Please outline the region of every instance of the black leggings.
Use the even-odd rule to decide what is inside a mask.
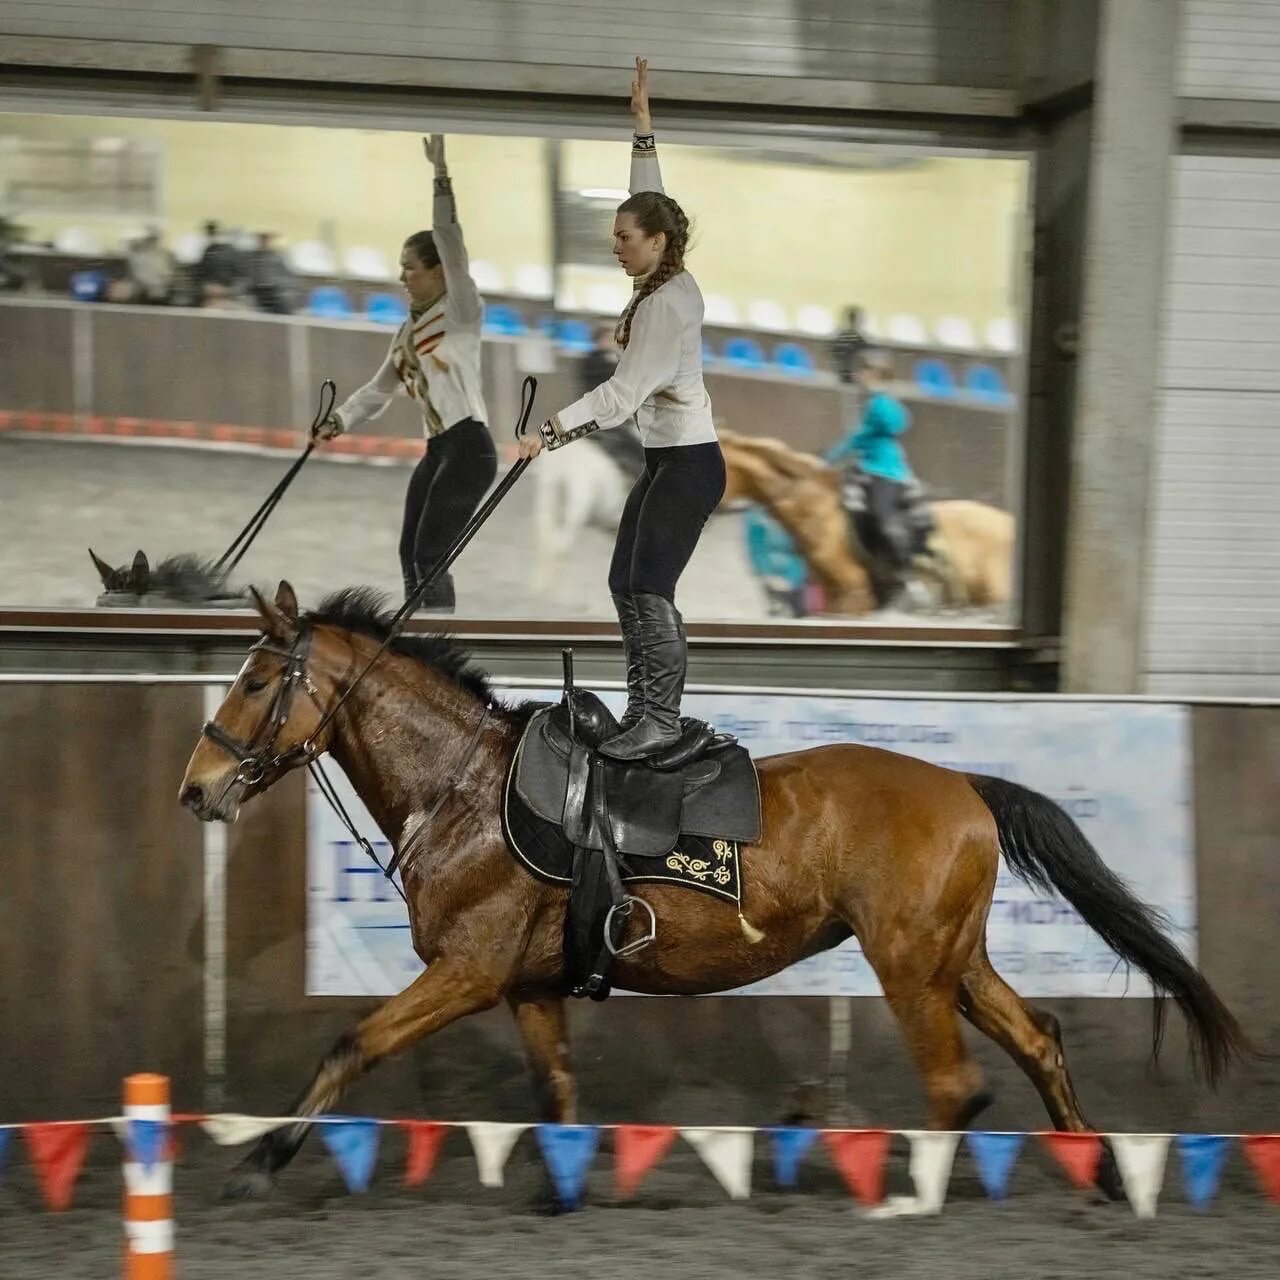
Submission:
[[[497,461],[493,440],[485,424],[467,417],[428,441],[427,451],[412,473],[406,495],[399,553],[406,584],[420,581],[452,542],[474,512],[496,475]]]
[[[718,505],[725,490],[725,463],[719,444],[713,441],[702,444],[645,449],[645,467],[629,494],[622,515],[609,574],[609,587],[612,594],[653,593],[674,601],[676,583],[692,555],[706,521]]]

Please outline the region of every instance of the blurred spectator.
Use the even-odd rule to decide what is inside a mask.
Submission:
[[[21,290],[26,284],[25,273],[13,252],[14,247],[25,238],[25,229],[10,218],[0,215],[0,290]]]
[[[594,330],[592,349],[580,358],[578,367],[579,381],[579,395],[584,395],[611,379],[617,369],[618,355],[614,325],[601,323]],[[609,430],[596,432],[586,439],[605,452],[630,480],[634,480],[645,466],[645,459],[637,428],[633,421]]]
[[[831,358],[838,380],[849,387],[854,385],[859,358],[870,344],[862,332],[864,321],[862,307],[850,306],[845,309],[841,330],[834,337],[831,344]]]
[[[175,266],[173,257],[163,245],[159,231],[153,230],[132,245],[127,256],[129,278],[133,287],[132,300],[145,304],[164,305],[170,301],[174,282]]]
[[[744,528],[750,565],[766,596],[769,615],[773,617],[801,618],[808,615],[807,592],[807,567],[786,530],[761,507],[753,504],[744,511]]]
[[[199,305],[224,306],[225,299],[232,295],[244,278],[244,266],[241,253],[225,236],[216,221],[208,221],[203,228],[208,242],[193,271]]]
[[[257,246],[248,253],[246,264],[249,291],[259,309],[274,314],[292,314],[296,304],[296,279],[280,253],[274,246],[274,234],[262,231],[257,238]]]

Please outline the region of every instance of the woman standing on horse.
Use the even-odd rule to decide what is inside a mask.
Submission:
[[[704,525],[724,494],[725,467],[702,374],[703,295],[684,265],[690,222],[678,204],[663,192],[649,110],[645,60],[637,58],[630,105],[635,123],[629,199],[619,206],[614,225],[614,255],[636,286],[616,329],[620,358],[614,376],[552,417],[521,443],[521,455],[529,458],[599,431],[635,421],[645,450],[645,466],[625,504],[609,573],[609,586],[622,630],[629,696],[621,734],[601,745],[601,754],[620,760],[642,759],[677,742],[681,730],[679,712],[687,662],[686,636],[674,599],[676,583],[692,555]]]
[[[487,426],[481,379],[481,332],[483,305],[469,267],[446,162],[443,135],[424,139],[424,151],[434,170],[433,230],[416,232],[405,241],[400,258],[400,279],[410,299],[410,315],[394,338],[387,357],[373,379],[350,396],[324,423],[318,433],[325,440],[379,417],[398,390],[403,389],[420,405],[428,447],[413,473],[407,490],[399,549],[406,599],[417,590],[427,573],[469,519],[496,475],[496,450]],[[444,573],[421,601],[424,609],[452,613],[456,601],[452,577]]]

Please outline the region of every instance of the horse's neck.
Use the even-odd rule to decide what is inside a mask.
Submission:
[[[445,679],[424,673],[419,681],[405,681],[390,673],[373,672],[356,690],[334,720],[335,736],[330,750],[384,835],[398,849],[406,835],[413,835],[441,795],[455,780],[454,775],[484,713],[483,705]],[[388,675],[395,680],[395,688],[387,688]]]

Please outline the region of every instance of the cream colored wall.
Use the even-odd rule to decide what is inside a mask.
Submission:
[[[156,221],[171,242],[211,218],[229,226],[277,231],[288,242],[333,239],[339,251],[358,244],[377,247],[393,261],[406,234],[431,225],[431,175],[417,134],[200,122],[0,115],[0,133],[48,141],[104,136],[152,140],[163,150],[162,211]],[[448,157],[472,258],[488,260],[510,276],[523,264],[545,264],[551,255],[543,140],[462,135],[449,139]],[[150,221],[139,218],[21,216],[39,239],[72,225],[86,227],[108,244]]]
[[[793,320],[800,307],[814,303],[834,311],[857,301],[884,324],[892,313],[914,314],[930,326],[945,316],[959,316],[978,326],[1017,313],[1017,238],[1025,204],[1026,162],[983,158],[923,158],[906,169],[852,170],[756,163],[720,148],[659,145],[666,187],[696,219],[696,241],[690,263],[705,293],[730,298],[744,314],[753,298],[778,302]],[[430,176],[416,134],[205,122],[0,115],[0,133],[47,141],[112,135],[149,140],[163,150],[161,225],[171,243],[212,216],[227,225],[277,231],[289,242],[326,239],[340,249],[371,244],[393,259],[406,233],[431,224]],[[449,140],[449,157],[472,258],[491,262],[510,283],[521,265],[548,265],[551,253],[544,140],[457,134]],[[630,141],[569,143],[564,146],[562,180],[567,187],[626,187]],[[138,229],[147,219],[22,216],[40,239],[70,225],[88,226],[106,243]],[[621,272],[575,268],[566,274],[571,294],[582,303],[593,283],[627,296]]]
[[[980,327],[1018,312],[1018,231],[1024,216],[1028,167],[1024,160],[924,157],[909,167],[865,171],[755,163],[718,149],[665,145],[658,139],[664,186],[695,221],[694,249],[688,261],[705,294],[723,294],[744,311],[752,299],[775,300],[793,317],[800,306],[816,304],[838,314],[847,303],[858,302],[883,323],[894,313],[914,314],[930,326],[947,316],[961,317]],[[575,142],[566,147],[563,184],[579,188],[626,187],[630,150],[626,143]],[[608,272],[574,271],[574,286],[584,292],[591,283],[610,281]]]

